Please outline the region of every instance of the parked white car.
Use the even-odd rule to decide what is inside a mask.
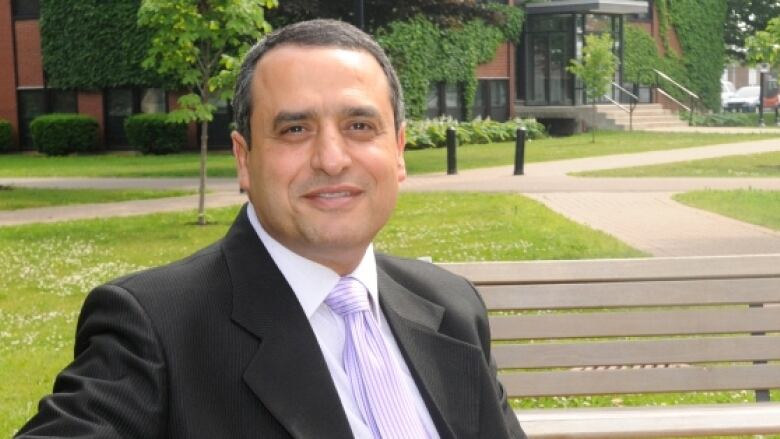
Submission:
[[[734,95],[726,100],[724,107],[727,111],[755,112],[759,106],[760,88],[759,86],[746,86],[738,89]]]

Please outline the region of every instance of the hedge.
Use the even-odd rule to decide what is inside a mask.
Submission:
[[[93,117],[78,114],[54,113],[36,117],[30,124],[30,131],[34,147],[46,155],[65,155],[80,152],[92,152],[96,150],[98,145],[98,123]]]
[[[130,116],[125,119],[124,125],[129,144],[145,154],[166,154],[178,152],[185,146],[187,125],[182,123],[176,123],[170,122],[166,114],[154,113],[148,114],[137,114]]]
[[[10,122],[0,118],[0,152],[8,151],[13,145],[12,128]]]
[[[544,138],[546,134],[544,126],[534,119],[521,119],[517,118],[511,121],[503,122],[497,122],[490,119],[475,119],[469,122],[460,122],[448,116],[439,118],[424,120],[408,120],[406,128],[406,147],[412,149],[419,149],[433,147],[446,147],[446,130],[450,127],[456,128],[456,137],[459,144],[478,144],[511,141],[515,139],[518,127],[526,128],[528,139]]]

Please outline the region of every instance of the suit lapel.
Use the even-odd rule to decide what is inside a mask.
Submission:
[[[345,438],[353,436],[315,335],[293,292],[248,222],[245,205],[225,239],[223,246],[234,289],[233,320],[260,340],[259,348],[244,373],[245,382],[277,420],[296,438]]]
[[[378,268],[380,303],[411,372],[442,437],[474,437],[478,436],[480,394],[478,385],[482,352],[476,347],[440,333],[439,329],[446,312],[443,307],[414,294],[394,280],[380,268]]]

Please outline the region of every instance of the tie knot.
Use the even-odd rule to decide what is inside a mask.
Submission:
[[[367,290],[361,282],[352,277],[342,277],[337,284],[325,299],[325,303],[337,314],[341,316],[357,312],[369,311],[369,300]]]

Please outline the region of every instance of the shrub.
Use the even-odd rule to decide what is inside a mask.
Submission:
[[[456,128],[456,136],[459,144],[479,144],[511,141],[515,139],[517,127],[524,127],[527,131],[527,139],[538,139],[546,136],[544,126],[533,119],[521,119],[517,118],[511,121],[499,122],[488,119],[475,119],[469,122],[460,122],[448,116],[435,119],[423,120],[418,121],[412,120],[407,121],[406,144],[407,148],[416,149],[446,146],[446,129],[451,126]]]
[[[169,122],[166,114],[154,113],[148,114],[138,114],[132,115],[125,119],[124,125],[129,144],[145,154],[166,154],[178,152],[183,148],[186,142],[186,124]]]
[[[8,151],[13,145],[12,129],[10,122],[0,118],[0,152]]]
[[[47,155],[65,155],[80,152],[90,152],[97,149],[98,141],[98,123],[93,117],[78,114],[53,113],[36,117],[30,124],[30,129],[33,145],[41,152]]]

